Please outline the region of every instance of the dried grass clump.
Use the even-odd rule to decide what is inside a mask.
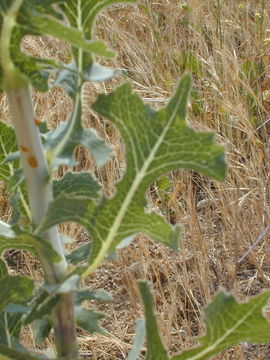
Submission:
[[[270,272],[269,232],[262,233],[269,223],[269,145],[270,94],[270,3],[265,0],[226,1],[218,0],[190,0],[185,3],[177,0],[142,1],[136,5],[110,8],[100,16],[97,27],[97,36],[104,39],[118,52],[118,56],[108,64],[125,70],[122,76],[106,84],[91,84],[86,87],[84,120],[87,125],[92,126],[114,147],[114,157],[100,170],[96,169],[90,155],[82,147],[76,151],[80,163],[76,170],[86,169],[92,171],[103,184],[105,193],[111,197],[114,193],[114,183],[121,177],[125,167],[123,146],[118,131],[105,120],[97,117],[88,106],[100,91],[107,92],[121,81],[128,79],[143,98],[155,107],[163,105],[168,99],[182,73],[186,70],[193,72],[194,86],[190,104],[189,121],[196,129],[215,131],[217,142],[225,144],[229,169],[225,184],[212,181],[196,173],[182,171],[168,174],[169,186],[166,198],[156,183],[151,187],[148,196],[153,208],[164,214],[172,224],[182,222],[185,226],[178,254],[140,235],[131,246],[122,250],[117,261],[105,263],[86,283],[94,288],[104,287],[114,295],[113,303],[106,304],[89,304],[108,313],[108,318],[104,324],[113,333],[113,337],[79,335],[83,358],[108,360],[121,359],[130,347],[134,334],[135,320],[143,314],[136,282],[138,278],[148,278],[153,284],[155,306],[163,339],[171,351],[179,351],[195,344],[190,337],[202,334],[203,328],[200,317],[203,306],[209,301],[220,286],[235,293],[240,300],[269,287]],[[47,121],[52,126],[65,119],[70,107],[70,100],[58,89],[53,89],[49,94],[35,95],[36,110],[39,117]],[[68,58],[68,52],[65,46],[47,37],[26,40],[26,49],[32,53]],[[265,359],[270,353],[269,346],[253,346],[242,344],[213,359]],[[84,241],[85,234],[71,224],[63,230],[75,234],[79,243]],[[2,98],[3,109],[0,116],[8,118],[5,102]],[[31,344],[31,336],[25,336],[25,342]],[[0,199],[1,203],[6,204],[4,192]],[[257,239],[257,244],[251,252],[247,253]]]

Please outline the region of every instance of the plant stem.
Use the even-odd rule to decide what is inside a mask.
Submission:
[[[35,117],[28,80],[14,65],[9,52],[12,30],[16,22],[16,17],[23,0],[15,0],[12,4],[3,21],[0,43],[1,51],[1,62],[4,72],[4,83],[8,98],[10,110],[14,125],[18,146],[20,151],[22,164],[28,191],[32,220],[35,227],[37,227],[42,219],[46,214],[49,204],[53,199],[53,194],[52,185],[50,181],[50,176],[44,155],[38,127],[35,122]],[[76,329],[74,317],[73,295],[71,291],[70,293],[62,294],[60,300],[53,311],[54,326],[58,356],[63,357],[68,360],[74,360],[78,358],[76,338]],[[67,264],[57,227],[55,226],[48,230],[45,236],[46,239],[61,257],[60,263],[52,263],[41,253],[39,253],[45,276],[46,281],[51,285],[55,285],[64,278],[67,272]]]
[[[18,144],[20,149],[21,159],[27,185],[33,224],[37,226],[46,214],[49,204],[53,199],[52,187],[45,158],[43,153],[41,141],[37,126],[35,124],[33,107],[29,87],[25,88],[7,91],[10,109],[13,120]],[[54,325],[58,355],[63,356],[67,359],[77,359],[76,340],[76,332],[73,311],[73,297],[72,293],[62,294],[62,298],[53,311]],[[43,267],[46,280],[49,284],[54,285],[63,279],[67,271],[67,264],[58,231],[56,226],[48,230],[45,236],[46,240],[50,243],[60,256],[62,260],[58,263],[52,263],[42,254],[39,253]]]

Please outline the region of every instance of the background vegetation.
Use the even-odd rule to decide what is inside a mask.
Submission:
[[[270,278],[269,225],[270,89],[270,3],[265,0],[230,1],[226,0],[190,0],[186,2],[177,0],[141,0],[138,5],[121,6],[107,9],[99,18],[97,25],[97,37],[103,39],[114,49],[118,50],[118,57],[106,63],[123,71],[120,76],[106,84],[94,83],[88,88],[86,103],[92,102],[99,92],[109,91],[124,79],[129,79],[137,91],[153,106],[159,107],[167,101],[178,79],[185,70],[191,71],[195,80],[189,112],[189,122],[198,129],[216,131],[216,140],[226,146],[229,170],[225,184],[211,181],[195,173],[178,172],[169,174],[153,185],[149,193],[149,207],[163,213],[171,223],[179,222],[185,225],[181,243],[181,252],[176,253],[140,235],[130,247],[121,251],[117,260],[105,263],[86,283],[96,289],[104,288],[114,295],[113,302],[106,304],[90,304],[108,315],[103,324],[113,335],[109,337],[101,335],[87,336],[82,331],[79,337],[81,348],[86,359],[122,359],[130,347],[134,334],[135,320],[142,315],[142,308],[136,281],[140,278],[148,278],[153,284],[155,306],[162,334],[169,349],[175,352],[193,345],[189,337],[201,334],[203,330],[200,317],[201,309],[220,286],[235,293],[243,301],[247,295],[255,294],[268,287]],[[89,108],[85,107],[85,123],[96,128],[102,137],[114,146],[114,155],[111,161],[98,172],[86,149],[79,149],[76,155],[81,164],[74,170],[89,169],[96,174],[108,196],[114,194],[114,183],[120,178],[124,168],[124,151],[118,132],[106,121],[97,117]],[[35,106],[39,119],[47,122],[51,128],[65,118],[71,106],[70,101],[61,89],[52,89],[51,94],[35,95]],[[28,37],[24,42],[25,50],[33,55],[38,54],[70,60],[69,50],[66,45],[45,35],[41,38]],[[270,354],[270,346],[258,347],[242,344],[214,359],[266,359]],[[27,254],[13,251],[5,255],[13,269],[40,279],[40,271],[34,260]],[[79,228],[70,224],[62,228],[63,233],[75,235],[79,244],[85,242],[86,234]],[[0,217],[7,222],[10,215],[5,192],[2,186],[0,197]],[[0,118],[9,121],[6,100],[3,96],[0,103]],[[33,348],[31,330],[27,328],[24,335],[24,343]],[[248,253],[254,243],[258,244]]]

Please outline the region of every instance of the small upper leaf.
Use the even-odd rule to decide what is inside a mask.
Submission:
[[[2,1],[0,4],[0,37],[4,27],[8,27],[11,32],[10,42],[5,49],[1,49],[3,58],[8,55],[17,69],[26,76],[33,85],[40,91],[47,91],[49,74],[52,69],[55,70],[62,66],[54,60],[28,56],[21,51],[21,44],[22,38],[26,35],[42,35],[47,34],[63,40],[67,42],[77,49],[81,49],[87,56],[87,67],[93,62],[91,54],[97,54],[101,56],[111,57],[115,54],[107,49],[106,45],[101,41],[97,40],[91,40],[89,35],[86,39],[84,31],[89,28],[87,16],[91,12],[95,13],[104,6],[99,6],[96,12],[96,3],[92,1],[84,1],[81,8],[76,2],[55,0],[51,1],[23,0],[19,3],[17,2],[18,11],[14,11],[12,7],[13,2],[9,1]],[[61,22],[63,16],[53,8],[54,4],[60,4],[70,10],[74,4],[81,16],[78,16],[77,21],[70,21],[71,26],[68,26]],[[4,81],[4,63],[0,61],[0,92],[4,89],[3,83]],[[78,26],[78,19],[82,19],[84,23]]]

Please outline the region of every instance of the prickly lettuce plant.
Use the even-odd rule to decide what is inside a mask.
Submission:
[[[85,128],[82,123],[82,101],[85,82],[104,81],[115,75],[115,71],[94,62],[95,55],[110,57],[114,55],[102,41],[92,40],[93,23],[98,11],[120,0],[0,0],[0,89],[7,94],[12,122],[12,127],[0,121],[0,181],[4,183],[9,193],[12,215],[8,223],[0,221],[0,347],[0,359],[38,359],[38,355],[27,351],[20,342],[20,333],[24,326],[31,324],[37,343],[42,343],[53,330],[57,359],[79,359],[76,332],[77,327],[91,332],[106,332],[98,323],[102,315],[83,307],[82,302],[93,299],[106,302],[111,297],[105,292],[79,288],[80,279],[90,276],[109,254],[128,244],[137,233],[144,232],[157,241],[177,250],[180,228],[171,226],[160,216],[154,213],[146,214],[144,210],[146,203],[145,194],[151,183],[170,171],[181,168],[192,169],[218,180],[224,180],[225,166],[223,148],[213,143],[213,134],[196,132],[186,125],[185,119],[192,79],[187,74],[183,76],[167,106],[157,111],[146,105],[132,89],[129,83],[123,84],[107,95],[100,95],[92,105],[92,109],[109,120],[119,129],[126,148],[126,172],[117,188],[116,195],[110,199],[100,195],[100,185],[89,173],[67,171],[61,179],[55,180],[53,175],[60,165],[72,166],[76,163],[73,151],[81,144],[90,150],[98,166],[102,166],[109,158],[112,150],[92,129]],[[219,292],[211,304],[206,308],[204,316],[206,335],[198,340],[198,347],[170,357],[173,359],[207,359],[223,350],[240,342],[268,342],[270,338],[270,326],[262,315],[262,310],[270,295],[266,292],[242,304],[237,303],[232,296],[224,292]],[[43,92],[48,90],[49,76],[55,73],[53,86],[61,86],[73,100],[73,109],[66,120],[55,129],[50,131],[35,118],[31,95],[31,87]],[[138,321],[136,340],[127,360],[139,358],[146,328],[147,359],[166,360],[169,356],[159,336],[151,302],[151,295],[147,282],[139,285],[145,309],[145,321]],[[22,39],[27,35],[41,35],[46,34],[64,40],[71,45],[73,60],[68,65],[56,60],[32,57],[23,52]],[[6,249],[20,249],[29,251],[40,261],[44,274],[44,283],[39,284],[32,279],[18,276],[10,276],[3,256]],[[64,248],[64,241],[56,225],[70,221],[85,227],[91,241],[67,254]]]

